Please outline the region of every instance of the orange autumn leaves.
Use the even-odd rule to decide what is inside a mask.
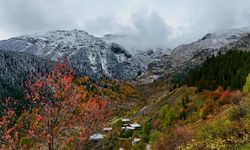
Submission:
[[[208,100],[219,100],[219,103],[223,104],[234,103],[239,103],[240,100],[243,94],[242,93],[240,90],[231,91],[227,89],[227,90],[224,91],[222,87],[219,86],[218,88],[208,94]]]
[[[33,143],[33,148],[42,148],[46,147],[51,150],[64,148],[70,146],[75,148],[79,147],[87,141],[90,135],[100,130],[104,125],[106,119],[111,113],[108,107],[108,100],[98,96],[87,97],[87,92],[84,86],[75,84],[74,81],[74,70],[70,69],[68,65],[66,58],[63,63],[57,63],[54,67],[51,72],[44,75],[37,75],[36,80],[27,82],[28,91],[26,98],[27,101],[31,101],[32,106],[30,110],[23,113],[25,119],[29,121],[25,129],[27,133],[25,137],[29,142],[25,143]],[[31,145],[21,145],[20,142],[23,137],[18,137],[12,146],[7,140],[1,143],[1,146],[12,148],[26,148]],[[4,118],[0,118],[1,124],[5,124]],[[6,130],[2,130],[3,134],[6,134],[7,128]],[[15,132],[19,132],[20,129],[16,129]]]

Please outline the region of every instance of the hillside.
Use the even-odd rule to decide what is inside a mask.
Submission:
[[[132,107],[132,111],[136,111],[135,113],[126,115],[126,117],[131,118],[134,122],[138,122],[143,126],[140,131],[129,132],[122,131],[117,135],[122,137],[127,134],[133,137],[140,137],[142,141],[135,145],[131,145],[126,141],[113,141],[127,149],[142,149],[149,146],[153,149],[191,149],[248,149],[250,140],[249,137],[250,133],[249,122],[250,111],[249,82],[246,78],[249,73],[248,67],[249,52],[236,51],[230,51],[224,54],[219,54],[208,59],[201,66],[191,70],[184,81],[189,81],[191,88],[183,85],[176,88],[172,88],[167,80],[160,79],[159,81],[140,87],[142,90],[142,94],[145,104],[142,106],[138,106],[140,109]],[[247,74],[237,74],[245,70]],[[201,91],[199,86],[204,86]],[[244,85],[244,92],[237,89],[243,89]],[[236,81],[231,79],[238,77]],[[222,81],[220,77],[224,77]],[[200,80],[204,80],[202,84]]]
[[[189,86],[194,86],[198,87],[199,90],[205,90],[203,89],[213,90],[217,88],[218,86],[222,86],[225,90],[226,88],[233,89],[242,89],[243,86],[246,81],[247,76],[250,71],[250,52],[245,52],[235,50],[237,51],[230,51],[225,54],[219,54],[217,57],[213,56],[212,57],[207,59],[200,67],[197,67],[191,70],[190,71],[187,75],[182,82],[182,84],[186,84]]]
[[[2,101],[2,116],[0,116],[0,129],[4,134],[1,146],[32,149],[44,148],[48,146],[52,149],[56,146],[68,149],[76,147],[80,149],[154,149],[158,150],[165,149],[242,149],[249,146],[250,138],[249,118],[250,114],[250,88],[249,65],[250,59],[248,30],[239,30],[223,34],[209,34],[200,40],[196,42],[178,47],[171,53],[166,53],[161,49],[142,52],[133,55],[117,44],[103,41],[84,32],[82,33],[86,39],[90,39],[94,44],[84,48],[80,46],[76,51],[67,51],[67,33],[74,38],[69,45],[74,45],[80,31],[58,31],[36,35],[19,37],[0,42],[5,49],[0,51],[0,58],[2,55],[2,78],[9,77],[2,84],[5,88],[5,97],[9,96],[9,92],[15,92],[13,96]],[[136,73],[122,67],[134,68],[132,58],[143,69],[134,77],[132,82],[122,80],[127,74],[123,72]],[[102,57],[101,51],[105,51],[105,57],[100,59],[107,59],[106,54],[110,56],[110,70],[116,69],[108,78],[103,73],[103,61],[99,62],[99,57]],[[20,81],[31,81],[21,89],[27,91],[22,95],[23,99],[16,101],[19,93],[15,88],[24,83]],[[15,46],[19,47],[20,41],[29,43],[37,48],[28,47],[13,50]],[[55,63],[49,62],[58,56],[62,57],[67,54],[69,59]],[[63,47],[52,49],[49,53],[45,53],[46,47],[57,45],[60,40]],[[34,72],[48,72],[34,78],[29,78]],[[81,68],[96,70],[96,74],[85,74],[87,70],[81,70]],[[119,55],[123,55],[119,61],[126,62],[124,66],[117,67],[124,64],[115,63]],[[25,102],[25,107],[19,108],[20,102]],[[93,65],[90,61],[94,57],[97,64]],[[54,37],[47,42],[43,42],[49,37]],[[99,55],[88,55],[90,51]],[[10,81],[16,84],[10,84],[6,81]],[[183,54],[185,47],[187,51]],[[210,41],[214,41],[213,46]]]
[[[23,95],[23,86],[25,86],[25,82],[30,79],[31,79],[34,74],[37,73],[44,73],[50,70],[53,64],[54,63],[46,59],[43,59],[33,55],[19,52],[6,51],[0,50],[0,99],[10,96],[14,98],[21,98]]]

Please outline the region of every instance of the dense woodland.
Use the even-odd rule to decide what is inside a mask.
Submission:
[[[246,77],[250,71],[250,52],[238,51],[232,51],[234,50],[230,51],[225,54],[220,54],[217,56],[211,56],[213,57],[207,59],[202,65],[202,66],[195,68],[191,70],[190,71],[187,76],[182,82],[182,84],[186,84],[189,86],[196,86],[200,91],[205,89],[212,90],[216,89],[219,86],[221,86],[226,89],[226,88],[233,89],[242,89],[243,86],[245,82]]]

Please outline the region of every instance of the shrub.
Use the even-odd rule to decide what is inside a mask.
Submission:
[[[249,95],[250,93],[250,74],[248,74],[248,76],[246,78],[246,82],[244,86],[243,87],[243,91],[244,93]]]
[[[224,90],[221,86],[218,86],[216,89],[208,94],[208,99],[214,100],[218,100],[216,99],[220,98],[221,94],[225,91]]]
[[[123,125],[123,123],[121,119],[117,120],[113,125],[113,128],[119,128],[120,129]]]
[[[165,127],[167,128],[171,126],[175,118],[175,113],[173,109],[168,105],[166,105],[162,107],[160,111],[160,116],[162,120],[163,118],[163,123],[164,127]]]
[[[198,120],[200,119],[200,117],[199,112],[194,112],[190,114],[187,120],[188,120],[189,123],[193,123]]]
[[[150,145],[154,145],[159,139],[160,137],[160,132],[158,131],[153,131],[150,136]]]
[[[227,133],[231,132],[232,127],[232,123],[231,121],[227,119],[228,120],[221,120],[212,122],[207,124],[198,131],[198,136],[205,139],[208,138],[224,137],[227,136]]]
[[[250,101],[246,101],[246,104],[245,102],[244,106],[246,113],[247,118],[250,118]]]
[[[163,135],[160,139],[154,146],[155,149],[160,150],[173,150],[178,148],[176,147],[182,146],[186,146],[187,143],[191,140],[192,136],[191,131],[185,126],[181,127],[180,127],[171,131],[170,132],[168,135]]]
[[[242,98],[242,92],[239,90],[234,91],[231,95],[231,97],[230,102],[234,104],[239,104]]]
[[[213,112],[214,112],[214,111],[216,108],[216,104],[214,100],[210,99],[208,99],[201,110],[201,115],[202,119],[206,119],[209,114]]]
[[[228,119],[224,119],[222,120],[216,121],[209,123],[208,123],[203,127],[199,129],[194,139],[193,139],[187,144],[188,145],[180,148],[189,149],[234,149],[240,145],[241,145],[248,142],[249,140],[248,130],[247,127],[244,122],[233,122]]]
[[[121,143],[119,147],[121,147],[125,149],[126,150],[132,149],[131,148],[132,146],[131,141],[121,141]]]
[[[230,103],[230,99],[231,93],[230,94],[229,90],[224,91],[220,96],[219,99],[220,104],[226,104]]]
[[[246,112],[245,108],[244,108],[241,106],[235,106],[230,110],[229,119],[233,121],[238,121],[244,117],[246,116]]]
[[[146,143],[145,143],[141,141],[142,142],[140,142],[136,144],[132,147],[132,150],[141,150],[145,149],[146,145]]]
[[[128,138],[132,137],[134,131],[130,130],[125,130],[121,132],[120,135],[121,138]]]
[[[144,142],[148,143],[150,139],[150,132],[152,128],[152,125],[149,123],[148,123],[144,125],[141,131],[142,133],[142,138]]]

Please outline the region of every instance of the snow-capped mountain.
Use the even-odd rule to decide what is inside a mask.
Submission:
[[[250,31],[250,27],[244,27],[246,28],[234,29],[213,33],[209,33],[199,40],[195,42],[188,44],[181,45],[177,47],[174,49],[172,55],[171,53],[171,57],[177,65],[181,63],[183,63],[190,60],[196,54],[205,52],[209,55],[217,55],[218,52],[222,52],[226,50],[226,49],[230,49],[235,46],[241,42],[244,37],[248,36],[248,35]]]
[[[126,35],[124,34],[112,34],[99,38],[80,30],[72,30],[68,31],[64,30],[59,30],[48,32],[21,36],[2,41],[0,41],[0,49],[7,51],[12,51],[28,53],[44,58],[52,60],[57,60],[67,56],[70,64],[72,66],[76,69],[77,73],[81,75],[87,75],[95,79],[106,77],[114,79],[130,80],[139,77],[139,81],[146,82],[151,82],[170,73],[182,71],[195,66],[199,65],[212,55],[216,55],[220,52],[224,53],[229,50],[247,50],[250,46],[250,27],[246,28],[236,29],[221,32],[209,33],[197,41],[189,44],[184,44],[177,47],[173,50],[163,47],[156,47],[152,49],[144,50],[138,48],[130,49],[126,49],[114,42],[117,39],[123,40]],[[131,51],[135,51],[132,54]]]
[[[67,56],[70,64],[76,69],[79,74],[83,75],[87,75],[93,78],[97,78],[108,77],[118,79],[123,79],[128,80],[133,79],[142,73],[145,69],[138,60],[138,59],[131,55],[129,52],[119,45],[111,42],[107,42],[101,39],[88,34],[87,32],[76,30],[67,31],[63,30],[50,31],[52,32],[39,33],[17,37],[2,41],[0,41],[0,49],[8,51],[13,51],[29,53],[43,58],[47,58],[52,60],[56,60],[61,59],[65,56]]]
[[[175,72],[182,72],[201,64],[209,57],[213,55],[217,55],[219,53],[224,53],[230,50],[250,50],[250,27],[244,27],[246,28],[235,29],[219,32],[209,33],[197,41],[189,44],[184,44],[179,46],[174,49],[170,55],[163,56],[158,60],[156,60],[149,64],[148,68],[144,75],[140,77],[139,81],[145,83],[152,82],[161,77],[167,76]]]

